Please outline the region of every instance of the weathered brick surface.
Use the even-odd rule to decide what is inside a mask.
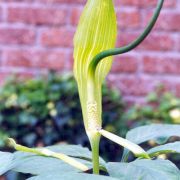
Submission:
[[[1,22],[3,18],[2,15],[3,17],[3,12],[1,6],[0,8],[0,22]]]
[[[157,1],[155,0],[115,0],[116,5],[122,5],[120,4],[124,5],[131,6],[143,7],[147,7],[156,5]],[[165,7],[175,7],[177,2],[176,1],[178,0],[166,0],[164,4]]]
[[[112,73],[116,73],[119,74],[119,72],[124,73],[136,73],[138,70],[138,63],[139,61],[137,57],[136,60],[133,56],[125,55],[120,55],[122,56],[117,56],[115,59],[114,64],[113,62]]]
[[[66,54],[64,51],[48,50],[31,50],[27,49],[29,50],[5,50],[3,55],[6,57],[6,60],[2,61],[1,66],[4,67],[17,67],[36,68],[47,68],[55,70],[63,70],[64,66],[65,68],[65,63],[64,59],[66,58]]]
[[[62,72],[72,70],[73,62],[72,52],[73,44],[73,36],[81,13],[86,0],[1,0],[0,7],[0,83],[2,83],[4,78],[11,73],[16,73],[20,76],[29,77],[43,73],[50,69],[58,70]],[[111,73],[108,77],[109,83],[114,85],[121,90],[126,100],[131,101],[141,100],[147,93],[151,91],[160,83],[164,83],[166,89],[170,90],[180,96],[180,0],[166,0],[160,17],[151,35],[137,48],[133,51],[127,54],[115,57]],[[114,0],[116,6],[118,26],[119,32],[117,42],[118,47],[128,44],[138,36],[149,21],[157,1],[158,0]]]
[[[8,22],[11,23],[20,23],[37,25],[51,25],[49,26],[58,25],[62,25],[66,23],[67,11],[67,10],[62,7],[58,8],[54,7],[28,7],[30,6],[25,7],[21,7],[15,6],[16,7],[11,7],[7,9]]]
[[[143,68],[144,72],[149,73],[155,74],[153,73],[160,74],[177,75],[177,77],[180,73],[180,62],[179,58],[171,56],[162,56],[158,57],[152,56],[148,55],[150,56],[144,56],[143,59]]]
[[[144,50],[149,51],[156,51],[160,52],[165,51],[173,51],[173,50],[175,47],[176,40],[175,40],[174,36],[168,33],[154,33],[154,32],[148,36],[144,41],[144,42],[137,47],[137,50],[142,51]],[[133,41],[139,34],[140,33],[132,32],[120,32],[118,37],[117,46],[125,45]]]
[[[14,28],[9,27],[5,28],[3,27],[1,28],[0,26],[0,44],[3,45],[33,45],[35,42],[35,31],[28,28],[20,28],[18,27],[16,28],[12,27]]]
[[[42,42],[40,42],[42,46],[59,47],[59,46],[62,47],[72,47],[72,41],[74,32],[73,31],[66,28],[51,28],[53,29],[49,28],[51,29],[45,29],[41,31],[40,40]]]
[[[118,9],[117,13],[117,17],[119,28],[125,29],[130,28],[132,29],[139,28],[141,24],[140,22],[141,20],[140,12],[137,10],[130,10],[132,11],[127,10],[125,11],[124,9],[124,11],[120,9]]]

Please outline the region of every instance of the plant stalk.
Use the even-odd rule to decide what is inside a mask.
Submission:
[[[100,138],[101,136],[99,132],[98,132],[102,125],[101,114],[101,104],[100,99],[98,99],[97,93],[99,89],[97,90],[96,82],[95,81],[95,77],[90,75],[89,73],[88,80],[88,87],[87,106],[87,127],[86,131],[90,141],[92,152],[93,169],[93,173],[95,174],[99,174],[99,148]]]
[[[100,139],[100,135],[101,134],[98,133],[94,134],[94,135],[90,137],[90,141],[91,145],[92,153],[93,169],[93,174],[99,174],[99,147]]]

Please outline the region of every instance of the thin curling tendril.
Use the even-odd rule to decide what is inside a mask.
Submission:
[[[137,47],[149,34],[153,28],[158,18],[164,2],[164,0],[159,0],[155,11],[154,14],[149,23],[143,32],[138,38],[128,45],[124,46],[125,47],[111,49],[103,51],[96,55],[92,60],[92,61],[89,66],[88,71],[89,75],[94,76],[95,76],[95,74],[96,68],[100,61],[107,57],[115,55],[123,54],[128,52]]]

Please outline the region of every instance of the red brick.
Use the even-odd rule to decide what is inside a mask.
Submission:
[[[168,12],[162,12],[160,15],[155,27],[157,30],[170,31],[179,31],[180,29],[180,12],[175,12],[172,11]],[[145,16],[143,24],[145,25],[148,22],[152,15],[152,12],[147,12],[147,13],[143,15]]]
[[[177,49],[179,52],[180,50],[180,37],[179,35],[176,39]]]
[[[157,27],[157,29],[172,31],[180,31],[180,12],[172,12],[170,13],[162,13],[158,23],[156,27]]]
[[[6,81],[8,77],[13,75],[17,77],[19,78],[17,79],[28,80],[26,79],[31,79],[33,78],[35,74],[33,72],[29,71],[24,72],[22,69],[22,71],[20,70],[16,71],[18,70],[15,68],[11,69],[13,68],[11,68],[7,70],[2,72],[0,70],[0,86],[2,86]]]
[[[154,86],[154,83],[149,81],[142,78],[136,77],[131,77],[125,76],[127,77],[112,77],[114,78],[109,77],[109,79],[110,83],[114,84],[120,90],[124,96],[145,96],[148,92],[152,90]]]
[[[141,96],[146,96],[146,95],[154,90],[155,90],[155,88],[161,84],[163,84],[165,89],[168,91],[171,91],[173,86],[171,82],[160,79],[159,79],[152,77],[146,78],[138,76],[116,76],[110,75],[108,79],[111,85],[112,84],[115,86],[122,92],[123,96],[132,96],[136,97]]]
[[[73,9],[72,7],[70,19],[71,19],[71,24],[75,26],[78,24],[80,16],[82,12],[82,8],[74,7]]]
[[[2,21],[3,17],[3,11],[1,7],[0,8],[0,23]]]
[[[7,59],[2,62],[2,66],[6,67],[19,67],[38,68],[44,68],[49,69],[60,70],[64,69],[65,63],[66,54],[64,52],[60,51],[54,51],[46,50],[48,51],[38,50],[40,51],[34,50],[8,50],[4,52],[6,58]]]
[[[112,73],[135,73],[137,71],[138,67],[138,61],[135,57],[126,55],[119,55],[121,56],[117,56],[114,60],[112,69]]]
[[[137,48],[137,49],[141,50],[145,50],[162,51],[169,51],[174,49],[174,46],[175,42],[173,38],[170,34],[153,34],[151,33]],[[119,33],[119,36],[117,41],[117,45],[118,47],[129,44],[130,43],[136,39],[140,34],[136,33],[128,33],[122,32],[124,33]]]
[[[46,68],[50,69],[59,70],[63,70],[65,68],[66,56],[65,52],[61,51],[46,51],[42,52],[37,52],[37,56],[39,56],[39,58],[37,58],[34,62],[34,67]]]
[[[39,2],[46,3],[59,3],[72,4],[76,4],[83,3],[84,5],[85,1],[86,0],[79,0],[73,1],[75,0],[38,0]]]
[[[176,96],[180,98],[180,82],[176,84],[175,85],[175,90]]]
[[[2,50],[0,48],[0,63],[2,59]]]
[[[157,5],[157,0],[139,0],[139,4],[140,6],[144,6],[148,7],[149,6],[153,6]],[[176,0],[167,0],[165,1],[164,2],[164,6],[162,7],[175,7],[177,2]]]
[[[118,24],[121,29],[126,28],[136,28],[140,26],[140,14],[138,10],[127,11],[123,11],[119,10],[117,13]]]
[[[131,6],[137,6],[139,4],[139,0],[115,0],[115,5],[118,6],[122,6],[126,5]]]
[[[0,53],[0,70],[7,71],[9,74],[15,72],[24,77],[28,77],[37,72],[40,73],[47,69],[64,70],[72,70],[73,61],[72,54],[72,45],[74,29],[77,24],[84,5],[88,1],[82,0],[3,0],[4,6],[0,5],[0,42],[1,46],[0,51],[4,50],[2,58]],[[180,12],[179,1],[175,0],[166,0],[162,11],[157,23],[150,36],[136,49],[135,53],[125,54],[115,58],[113,68],[109,76],[112,83],[122,90],[125,99],[140,99],[149,92],[160,82],[166,84],[166,89],[171,90],[175,90],[180,97],[180,83],[179,76],[180,72],[179,68],[180,36],[179,16]],[[117,46],[120,47],[129,43],[140,35],[143,29],[147,24],[154,10],[158,0],[115,0],[118,19],[119,31]],[[2,23],[2,16],[6,18],[6,11],[2,11],[2,8],[7,8],[8,15],[7,20]],[[3,74],[0,78],[5,77],[6,73]]]
[[[164,3],[164,7],[169,7],[173,8],[176,7],[177,3],[177,0],[166,0]]]
[[[126,5],[131,6],[144,7],[148,7],[155,6],[157,4],[157,0],[116,0],[115,3],[117,5]],[[164,7],[175,7],[177,2],[176,0],[166,0],[164,3]]]
[[[149,36],[139,47],[139,49],[143,50],[147,50],[162,51],[169,51],[174,49],[174,46],[175,42],[172,36],[168,34],[153,34],[149,35]]]
[[[33,30],[25,28],[0,28],[0,44],[10,45],[15,44],[21,44],[30,45],[34,43],[35,39],[35,32]]]
[[[177,74],[177,76],[180,72],[180,56],[176,58],[165,56],[160,57],[152,56],[147,56],[143,57],[143,68],[144,72],[149,73],[155,74],[153,73],[160,74]]]
[[[23,23],[41,25],[60,25],[65,24],[67,15],[67,11],[63,8],[53,8],[49,7],[45,8],[41,8],[23,7],[12,7],[8,9],[8,21],[12,23]]]
[[[72,46],[73,40],[73,36],[74,32],[72,32],[72,31],[65,28],[53,28],[49,29],[45,29],[40,33],[42,33],[41,36],[41,42],[43,46],[47,46],[56,47],[54,46],[68,47]]]
[[[5,73],[0,71],[0,85],[1,87],[4,83],[6,79],[9,74],[10,73]]]
[[[73,54],[73,49],[71,49],[68,53],[67,60],[68,58],[67,69],[71,71],[73,70],[74,61]]]
[[[31,2],[32,3],[36,0],[3,0],[6,2],[21,2],[19,3],[23,2],[21,3],[26,2]]]

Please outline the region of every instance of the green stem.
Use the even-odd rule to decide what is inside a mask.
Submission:
[[[95,174],[99,174],[99,148],[100,138],[101,136],[98,131],[101,129],[102,122],[101,117],[101,106],[100,101],[97,96],[97,90],[96,86],[95,77],[90,75],[89,73],[88,80],[88,87],[87,106],[87,127],[86,131],[90,141],[92,151],[93,169],[93,173]]]
[[[99,167],[100,169],[99,164],[99,148],[100,138],[100,134],[98,133],[95,134],[90,137],[90,139],[92,152],[93,168],[93,174],[99,174]]]

